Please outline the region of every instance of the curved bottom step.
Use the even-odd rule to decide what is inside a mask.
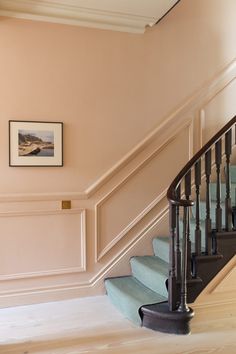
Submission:
[[[109,278],[105,280],[105,286],[109,297],[111,301],[124,315],[127,318],[138,325],[141,325],[141,321],[140,317],[139,312],[140,307],[147,304],[153,304],[161,302],[166,301],[166,297],[163,296],[153,291],[146,287],[142,284],[136,279],[132,276]]]
[[[167,333],[178,334],[190,334],[190,322],[194,315],[194,311],[189,307],[189,311],[185,312],[173,311],[169,311],[168,302],[163,302],[157,304],[142,306],[140,310],[140,315],[142,319],[142,324],[143,326],[153,330]]]

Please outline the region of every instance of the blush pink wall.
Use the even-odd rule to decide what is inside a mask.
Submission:
[[[146,31],[145,35],[135,35],[61,25],[1,18],[0,25],[0,128],[1,149],[0,153],[1,165],[0,194],[11,193],[78,192],[85,190],[120,159],[175,108],[221,68],[236,56],[235,36],[236,30],[236,0],[182,0],[168,16],[157,26]],[[47,168],[8,168],[8,119],[62,121],[65,125],[65,166],[59,169]]]
[[[168,16],[157,26],[146,33],[145,49],[146,89],[148,93],[147,116],[155,116],[155,122],[162,120],[165,115],[175,107],[179,106],[181,102],[186,100],[195,90],[199,89],[221,69],[229,62],[236,57],[235,32],[236,34],[236,1],[232,0],[182,0]]]
[[[142,85],[144,74],[141,60],[144,37],[75,27],[2,18],[0,25],[0,50],[2,54],[0,59],[1,135],[1,140],[4,147],[1,151],[1,158],[4,168],[4,177],[1,182],[1,191],[14,193],[19,192],[44,192],[79,191],[83,190],[128,150],[133,143],[126,131],[132,132],[136,119],[142,122],[143,108],[141,98],[145,93]],[[63,121],[65,125],[65,167],[60,169],[44,168],[35,170],[30,168],[8,168],[7,135],[7,123],[8,119]],[[141,135],[139,129],[133,139],[137,141]],[[20,185],[14,182],[20,179]],[[137,103],[135,97],[139,97]]]
[[[166,190],[174,177],[183,165],[201,145],[210,129],[211,134],[219,122],[214,123],[215,112],[222,112],[223,116],[236,112],[234,88],[236,73],[236,47],[235,43],[236,23],[236,0],[182,0],[162,22],[142,35],[137,35],[38,22],[0,18],[0,212],[0,307],[104,293],[103,278],[130,273],[129,256],[152,253],[151,242],[152,236],[168,234]],[[9,119],[56,121],[64,121],[64,151],[65,163],[63,168],[8,167],[8,123]],[[61,202],[65,199],[72,199],[72,210],[61,210]],[[100,189],[92,188],[100,180]],[[201,115],[206,118],[202,125]],[[193,95],[199,89],[201,94]]]

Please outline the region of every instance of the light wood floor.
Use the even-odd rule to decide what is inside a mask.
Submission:
[[[196,315],[192,322],[192,334],[187,336],[179,336],[160,333],[143,328],[138,328],[124,318],[110,303],[106,296],[99,296],[90,298],[12,308],[0,310],[0,354],[68,354],[91,353],[110,353],[114,354],[139,353],[181,354],[220,353],[231,354],[236,353],[236,305],[228,304],[217,306],[206,304],[196,308]]]

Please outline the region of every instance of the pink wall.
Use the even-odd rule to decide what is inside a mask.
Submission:
[[[201,145],[207,133],[215,131],[215,111],[223,115],[236,113],[234,88],[236,75],[236,62],[232,62],[236,55],[235,37],[236,29],[236,0],[182,0],[160,24],[143,35],[136,35],[53,24],[1,18],[0,23],[0,193],[0,306],[52,300],[103,293],[103,277],[129,273],[129,257],[138,254],[147,254],[151,252],[151,238],[155,235],[168,235],[166,190],[171,181],[183,165]],[[8,123],[9,119],[56,121],[64,121],[64,151],[65,163],[63,168],[8,167]],[[72,199],[72,210],[60,210],[63,199]],[[100,181],[100,189],[90,189]],[[231,62],[230,66],[219,74],[220,70]],[[197,89],[203,94],[193,95]]]
[[[150,131],[163,120],[166,114],[170,112],[198,88],[236,55],[235,37],[236,27],[235,15],[236,11],[236,0],[182,0],[178,6],[157,26],[143,35],[135,35],[61,25],[2,18],[0,22],[0,136],[2,145],[0,156],[2,163],[0,193],[27,193],[83,191],[111,167]],[[8,119],[61,121],[65,122],[65,168],[38,168],[36,173],[35,168],[8,168]]]
[[[218,70],[222,68],[236,56],[235,34],[236,32],[236,2],[232,0],[182,0],[168,16],[157,26],[146,33],[145,50],[146,54],[145,59],[145,67],[147,72],[145,85],[148,93],[147,116],[154,117],[153,125],[164,118],[166,114],[171,111],[194,92],[215,75]]]
[[[140,140],[140,130],[134,131],[134,127],[136,119],[141,122],[143,117],[143,106],[141,98],[145,95],[145,90],[139,82],[143,82],[144,76],[142,61],[144,37],[106,31],[92,30],[69,26],[64,26],[37,22],[23,21],[3,18],[0,23],[0,52],[4,54],[0,57],[1,139],[4,147],[1,151],[1,159],[4,163],[4,177],[1,181],[1,192],[15,193],[20,192],[43,192],[80,191],[87,187],[129,149],[135,141]],[[37,169],[23,168],[8,168],[7,123],[8,119],[63,121],[65,125],[65,167],[60,169],[47,168]],[[133,132],[134,136],[130,140],[129,133]],[[20,184],[14,183],[21,178]]]

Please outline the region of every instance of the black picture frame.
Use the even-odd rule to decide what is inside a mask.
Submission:
[[[9,167],[63,167],[63,122],[32,121],[15,120],[9,120]]]

